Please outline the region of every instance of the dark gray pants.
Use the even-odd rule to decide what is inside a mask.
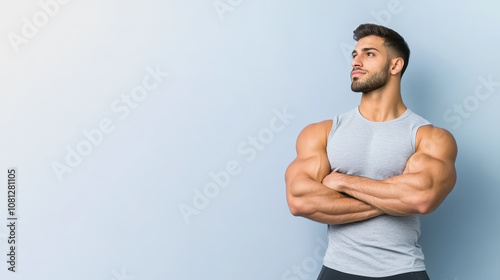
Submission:
[[[374,279],[381,280],[430,280],[426,272],[425,271],[405,273],[392,276],[384,277],[370,277],[358,276],[344,273],[325,267],[324,265],[317,279],[318,280],[365,280]]]

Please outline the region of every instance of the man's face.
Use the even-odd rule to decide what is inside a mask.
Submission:
[[[383,87],[387,82],[389,75],[389,69],[390,61],[388,58],[387,50],[384,46],[384,39],[377,36],[368,36],[360,39],[352,53],[353,57],[352,65],[353,69],[351,72],[351,87],[352,91],[366,93]]]

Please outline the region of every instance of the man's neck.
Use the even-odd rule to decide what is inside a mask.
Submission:
[[[395,119],[402,115],[407,109],[402,99],[399,85],[393,86],[389,84],[380,89],[362,94],[361,102],[358,108],[362,116],[368,120],[375,122],[383,122]]]

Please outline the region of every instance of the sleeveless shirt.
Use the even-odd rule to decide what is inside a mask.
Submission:
[[[425,270],[424,256],[418,241],[420,233],[420,215],[394,216],[385,214],[368,220],[353,223],[338,225],[328,225],[328,247],[325,254],[324,261],[325,266],[342,272],[361,276],[376,277],[384,277],[398,274]],[[431,124],[408,109],[398,118],[384,122],[373,122],[366,119],[360,113],[358,107],[349,112],[336,116],[333,121],[327,144],[327,153],[332,171],[379,180],[402,174],[409,158],[415,151],[415,139],[419,126]]]

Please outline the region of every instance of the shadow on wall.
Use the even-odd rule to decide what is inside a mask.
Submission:
[[[463,149],[460,142],[473,142],[462,137],[480,137],[480,135],[458,131],[445,127],[453,133],[458,143],[459,152],[456,164],[458,176],[455,188],[439,208],[433,213],[422,217],[422,234],[420,240],[426,259],[426,266],[431,278],[441,280],[484,279],[497,279],[493,276],[494,270],[497,276],[500,262],[498,256],[500,246],[497,241],[499,232],[498,211],[496,205],[500,191],[493,187],[496,183],[493,174],[486,174],[476,163],[481,162],[477,152]],[[443,121],[443,108],[463,94],[465,89],[471,87],[466,82],[465,71],[459,69],[444,57],[439,57],[432,53],[424,53],[418,57],[414,57],[410,64],[411,71],[403,82],[403,97],[407,105],[414,111],[439,127]],[[435,65],[434,61],[440,61],[439,68]],[[486,147],[473,146],[479,150]],[[428,48],[422,47],[419,52],[424,51]]]
[[[499,264],[498,252],[500,246],[497,241],[499,229],[497,201],[499,191],[493,187],[497,184],[494,178],[477,167],[472,163],[481,161],[481,158],[475,158],[472,151],[462,151],[457,162],[458,179],[455,188],[438,210],[422,218],[422,233],[421,242],[426,258],[427,269],[434,279],[471,279],[495,279],[494,275],[498,276]]]

